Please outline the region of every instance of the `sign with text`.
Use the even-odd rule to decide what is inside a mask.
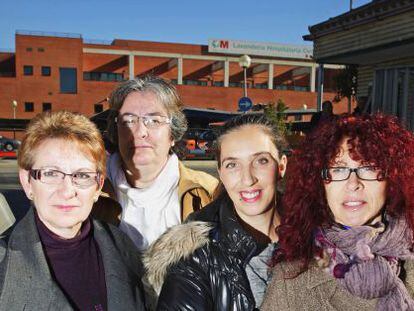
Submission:
[[[210,39],[208,43],[208,51],[212,53],[237,54],[240,55],[244,54],[251,55],[275,57],[302,59],[312,59],[313,53],[313,47],[305,45],[291,45],[272,43],[267,43],[243,41],[216,39]]]

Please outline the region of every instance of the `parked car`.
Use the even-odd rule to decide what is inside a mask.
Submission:
[[[215,142],[213,141],[200,140],[190,139],[186,139],[185,142],[186,143],[185,150],[183,157],[183,159],[189,160],[190,159],[205,159],[214,160],[215,158]]]
[[[19,140],[7,138],[2,136],[0,136],[0,151],[9,152],[16,151],[19,147],[21,143]]]

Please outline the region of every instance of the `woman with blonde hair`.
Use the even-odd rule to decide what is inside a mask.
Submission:
[[[33,207],[15,227],[11,233],[0,241],[0,310],[21,310],[26,309],[51,310],[145,310],[141,292],[141,268],[139,254],[127,236],[114,227],[94,220],[89,217],[94,202],[98,200],[105,176],[105,150],[100,133],[93,123],[81,115],[61,111],[54,113],[44,113],[34,118],[29,124],[18,154],[19,175],[22,186]]]

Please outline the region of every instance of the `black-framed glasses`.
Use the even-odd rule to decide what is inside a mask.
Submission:
[[[53,185],[57,185],[61,184],[66,176],[70,177],[73,184],[80,187],[89,187],[97,183],[99,186],[99,182],[100,174],[97,172],[86,172],[82,171],[76,172],[70,174],[54,169],[44,168],[46,169],[30,169],[30,176],[39,181],[43,183]]]
[[[119,126],[127,128],[135,128],[138,124],[140,119],[141,119],[145,127],[151,129],[155,129],[165,124],[170,124],[172,120],[168,117],[159,115],[149,115],[139,116],[132,114],[124,114],[115,118],[115,121]]]
[[[362,166],[357,168],[341,167],[329,167],[322,170],[322,178],[327,181],[343,181],[349,179],[352,172],[355,172],[358,178],[362,180],[372,181],[379,180],[379,181],[384,180],[386,174],[381,168],[374,166]]]

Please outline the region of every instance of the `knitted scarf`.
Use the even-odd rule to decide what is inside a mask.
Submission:
[[[413,242],[413,235],[405,220],[401,218],[397,219],[386,216],[386,225],[380,222],[372,226],[365,225],[353,227],[345,230],[336,226],[326,229],[318,229],[315,235],[315,242],[329,258],[328,272],[336,278],[340,285],[353,295],[366,299],[378,299],[376,310],[414,310],[414,301],[410,296],[403,282],[398,276],[401,270],[400,261],[414,260],[414,254],[412,250]]]

